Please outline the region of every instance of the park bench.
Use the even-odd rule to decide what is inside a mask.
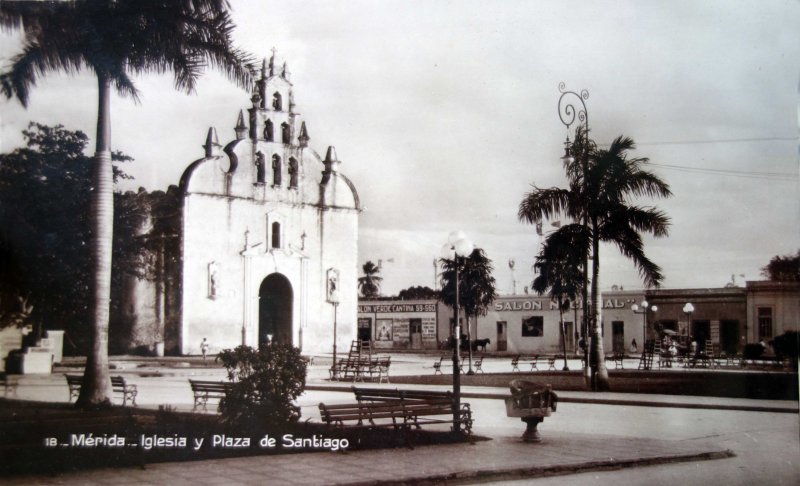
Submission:
[[[454,398],[452,392],[448,391],[387,389],[383,388],[364,388],[352,387],[356,400],[363,404],[394,404],[405,411],[411,424],[418,428],[422,425],[431,424],[453,423],[453,414]],[[469,403],[459,403],[460,411],[457,427],[470,435],[473,421]]]
[[[484,358],[482,354],[473,363],[473,365],[475,369],[475,372],[479,372],[484,373],[484,370],[482,370],[482,363]]]
[[[538,355],[528,356],[517,355],[512,358],[511,364],[512,366],[512,372],[516,371],[520,371],[519,366],[520,363],[525,364],[530,364],[531,368],[530,371],[538,370],[538,361],[539,357]]]
[[[391,362],[391,357],[354,357],[348,356],[337,361],[334,366],[329,369],[331,380],[349,379],[353,381],[360,380],[364,380],[366,376],[372,379],[377,378],[378,382],[382,382],[384,378],[389,382],[389,370]]]
[[[624,358],[625,358],[624,354],[620,353],[614,353],[611,357],[614,363],[615,367],[615,369],[624,369]]]
[[[133,406],[136,406],[136,397],[138,393],[137,386],[134,384],[128,384],[122,376],[111,376],[112,390],[115,393],[121,394],[123,402],[123,406],[127,405],[128,400],[130,400]],[[78,399],[83,382],[83,375],[65,375],[69,389],[69,401],[71,402],[73,398]]]
[[[441,370],[442,366],[452,366],[452,354],[443,354],[438,360],[433,363],[434,374],[443,374]],[[459,369],[463,374],[463,365],[464,361],[463,357],[460,357],[459,362]]]
[[[220,400],[225,397],[233,386],[233,382],[211,381],[205,381],[188,379],[193,393],[194,403],[193,412],[201,405],[204,411],[207,411],[207,404],[209,400]]]
[[[347,356],[349,357],[339,359],[334,363],[329,371],[332,380],[347,379],[358,379],[361,373],[362,367],[368,366],[368,358],[363,358],[355,356]]]
[[[459,419],[453,420],[453,398],[451,393],[419,390],[360,389],[353,387],[357,399],[357,403],[327,405],[323,403],[319,404],[320,415],[323,422],[330,426],[354,428],[369,428],[390,427],[403,432],[407,438],[411,431],[426,425],[451,423],[455,429],[471,435],[472,419],[470,407],[467,403],[460,404]]]
[[[557,357],[549,357],[547,358],[548,364],[548,371],[552,370],[556,370],[555,361],[556,363]]]

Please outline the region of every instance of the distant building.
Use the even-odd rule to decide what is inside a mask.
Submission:
[[[435,300],[366,300],[359,302],[358,310],[358,339],[365,341],[372,341],[372,348],[379,350],[406,349],[416,350],[431,349],[437,349],[439,345],[437,312],[441,304]]]
[[[665,330],[679,340],[695,339],[701,348],[710,342],[729,354],[741,353],[745,345],[763,340],[767,343],[776,336],[800,328],[800,282],[783,282],[751,281],[744,287],[699,289],[617,290],[603,292],[601,299],[601,333],[606,354],[642,352],[644,342],[663,336]],[[490,339],[487,351],[514,354],[561,354],[562,346],[558,306],[548,297],[524,294],[497,297],[486,315],[471,321],[473,339]],[[435,300],[415,301],[382,300],[359,302],[359,338],[372,339],[377,347],[388,349],[429,349],[447,340],[453,333],[453,309]],[[580,302],[576,302],[563,312],[564,340],[568,354],[578,353],[581,335],[582,309]],[[463,313],[459,320],[463,335],[467,334]],[[389,334],[378,339],[377,334],[388,328]],[[691,313],[685,311],[687,303],[691,303]]]
[[[357,255],[358,221],[361,206],[355,186],[339,170],[341,164],[333,147],[328,147],[324,158],[309,147],[310,136],[304,121],[295,110],[294,91],[286,64],[276,66],[274,56],[263,64],[260,78],[255,82],[249,110],[239,112],[234,139],[221,146],[214,127],[208,130],[203,157],[190,164],[181,177],[178,200],[180,219],[175,236],[178,243],[164,248],[163,260],[179,262],[160,279],[162,290],[143,289],[136,298],[154,300],[162,305],[137,305],[142,309],[163,309],[160,316],[153,310],[157,325],[163,325],[163,340],[168,354],[199,354],[202,338],[207,338],[211,353],[243,344],[254,346],[269,340],[290,343],[309,353],[332,348],[336,320],[338,345],[343,348],[355,339],[357,302]]]

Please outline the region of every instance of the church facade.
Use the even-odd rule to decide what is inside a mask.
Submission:
[[[166,350],[179,354],[199,354],[201,341],[206,337],[211,353],[244,344],[255,347],[267,341],[291,343],[305,352],[331,351],[335,336],[340,349],[355,338],[357,311],[357,244],[360,201],[353,183],[339,171],[341,165],[333,146],[328,147],[324,157],[309,147],[309,131],[295,108],[293,88],[286,65],[276,66],[274,53],[255,83],[249,109],[240,111],[233,140],[220,145],[215,127],[208,130],[204,156],[189,165],[180,181],[181,210],[180,237],[179,314],[164,331]]]

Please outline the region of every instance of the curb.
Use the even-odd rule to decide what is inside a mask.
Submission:
[[[798,408],[782,407],[769,407],[753,405],[732,405],[677,402],[673,403],[641,400],[632,400],[614,399],[573,397],[559,396],[558,401],[562,403],[576,403],[606,405],[670,408],[699,409],[756,412],[767,412],[799,414]],[[465,398],[505,400],[511,396],[509,394],[480,392],[462,392],[461,397]],[[351,392],[351,385],[306,385],[306,390],[338,392]]]
[[[611,458],[605,461],[594,461],[581,464],[544,466],[545,467],[523,467],[498,470],[481,470],[467,471],[398,480],[379,480],[345,483],[348,486],[375,486],[408,485],[468,484],[487,481],[530,479],[543,477],[569,475],[598,471],[608,471],[636,467],[675,463],[722,459],[735,457],[734,453],[728,449],[724,451],[706,452],[694,454],[616,461]]]

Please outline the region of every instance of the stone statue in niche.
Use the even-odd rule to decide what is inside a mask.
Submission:
[[[293,188],[296,188],[298,184],[298,165],[297,161],[292,157],[289,162],[289,166],[288,170],[290,179],[289,186]]]
[[[219,265],[217,262],[213,261],[208,264],[208,297],[212,299],[217,298],[219,291]]]
[[[257,183],[265,183],[265,158],[263,153],[258,152],[256,156],[256,161],[255,161],[257,177]]]
[[[281,170],[282,166],[280,157],[274,154],[272,162],[273,180],[273,185],[277,186],[281,185],[282,179],[281,174]]]
[[[265,124],[264,133],[263,131],[264,139],[267,141],[273,141],[273,125],[271,121],[267,120]]]

